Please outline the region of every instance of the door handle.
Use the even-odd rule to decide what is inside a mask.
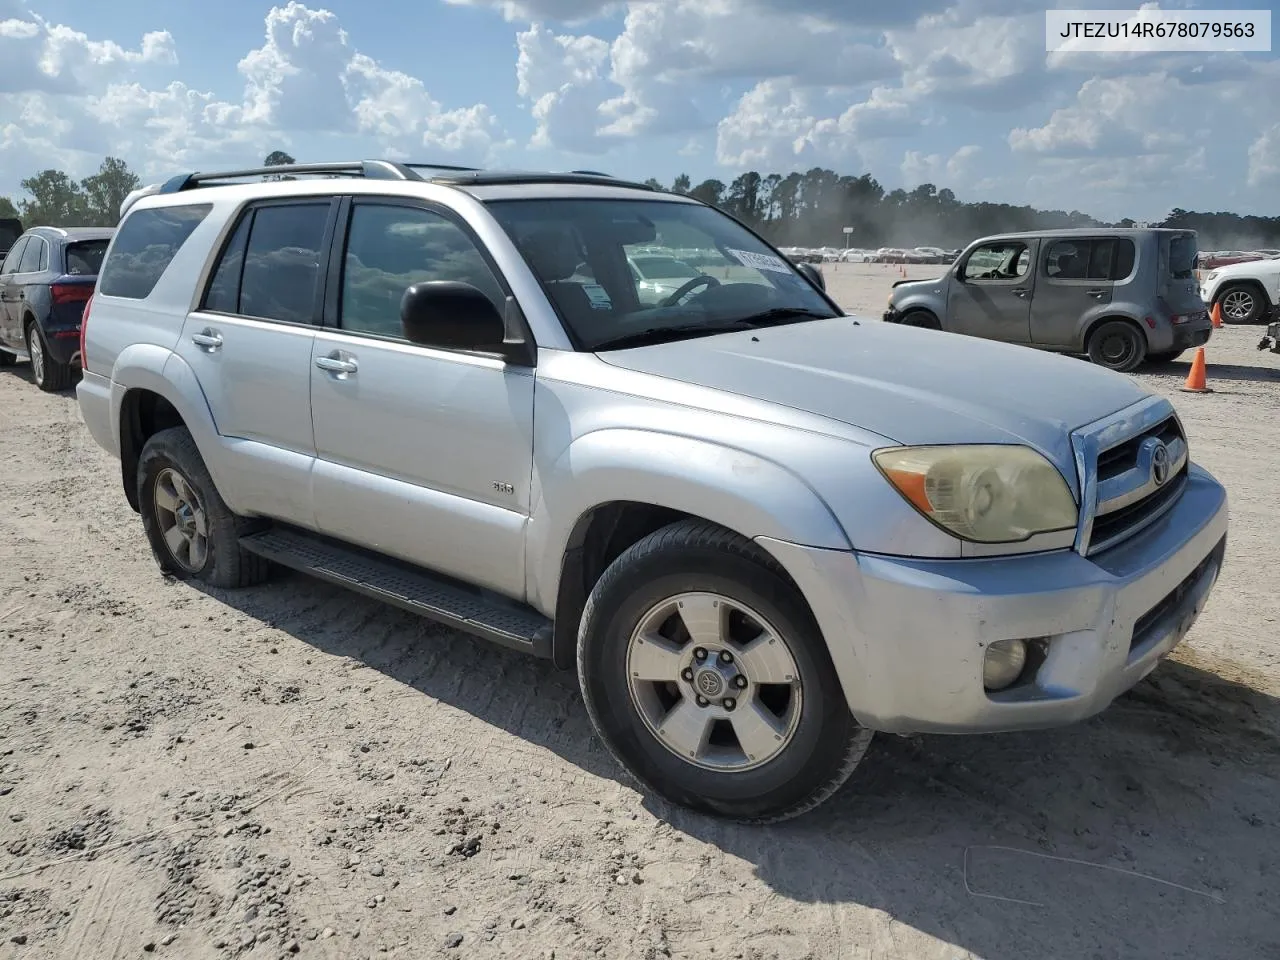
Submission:
[[[210,351],[215,351],[221,347],[223,343],[223,337],[211,329],[207,328],[203,331],[192,335],[191,340],[195,344]]]
[[[316,367],[331,373],[342,375],[355,373],[358,369],[358,364],[354,358],[346,360],[331,356],[316,357],[314,361]]]
[[[1095,299],[1101,299],[1106,296],[1107,291],[1103,290],[1089,290],[1086,294]]]
[[[1024,299],[1030,291],[1028,288],[1013,288],[1012,291],[1014,294]]]

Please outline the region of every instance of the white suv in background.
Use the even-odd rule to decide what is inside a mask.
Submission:
[[[702,202],[593,174],[501,173],[367,161],[180,176],[126,209],[83,324],[80,410],[96,441],[120,458],[123,487],[162,570],[227,589],[260,582],[277,562],[577,671],[587,711],[601,739],[635,778],[673,802],[754,823],[798,815],[833,794],[863,756],[873,731],[971,733],[1064,725],[1096,713],[1150,672],[1196,621],[1217,578],[1228,537],[1226,491],[1190,458],[1187,439],[1170,401],[1113,372],[1020,347],[844,316],[813,266],[795,266],[739,222]],[[700,252],[699,272],[655,305],[644,298],[627,258],[662,238]]]
[[[1280,303],[1280,258],[1269,258],[1232,264],[1210,270],[1203,278],[1200,291],[1202,300],[1211,307],[1216,303],[1220,308],[1223,322],[1229,324],[1253,324],[1266,322],[1276,305]]]

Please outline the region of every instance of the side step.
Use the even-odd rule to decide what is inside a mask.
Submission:
[[[276,527],[240,538],[241,547],[273,562],[522,652],[545,658],[551,657],[552,621],[531,608],[496,597],[416,567],[313,534],[282,527]]]

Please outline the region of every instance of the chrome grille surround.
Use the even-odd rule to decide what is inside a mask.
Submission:
[[[1169,399],[1155,395],[1072,432],[1071,437],[1081,495],[1080,516],[1073,548],[1083,556],[1095,555],[1130,538],[1160,518],[1177,503],[1185,487],[1189,452],[1185,432]]]

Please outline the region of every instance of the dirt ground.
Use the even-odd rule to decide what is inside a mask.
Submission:
[[[778,828],[744,829],[674,810],[635,792],[593,737],[572,676],[293,574],[242,593],[211,592],[161,579],[121,492],[117,469],[82,428],[73,393],[47,397],[32,386],[25,366],[0,373],[0,958],[465,957],[961,960],[1280,958],[1280,601],[1276,601],[1280,563],[1280,356],[1254,351],[1260,328],[1225,328],[1208,347],[1211,395],[1181,394],[1185,361],[1137,375],[1174,399],[1190,433],[1193,455],[1228,484],[1233,504],[1228,564],[1205,614],[1176,656],[1097,719],[1055,732],[970,738],[879,738],[845,789],[815,814]],[[879,318],[894,267],[829,266],[830,287],[845,306]]]

